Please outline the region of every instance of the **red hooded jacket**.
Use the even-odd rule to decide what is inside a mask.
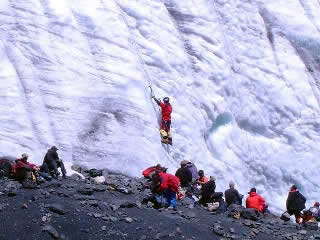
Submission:
[[[246,202],[246,208],[254,208],[258,210],[259,212],[263,212],[263,211],[265,207],[265,200],[259,195],[255,192],[251,192],[249,196],[247,197]]]
[[[168,104],[167,104],[160,102],[160,105],[162,113],[162,120],[169,121],[167,120],[171,120],[172,107],[170,103]]]
[[[28,168],[32,168],[32,169],[36,170],[37,166],[34,164],[32,164],[28,162],[24,162],[20,159],[15,160],[15,162],[17,163],[12,165],[13,169],[13,173],[16,174],[21,170],[26,167]]]
[[[159,190],[162,191],[168,188],[170,190],[174,192],[178,192],[178,189],[180,185],[180,181],[178,177],[174,176],[174,175],[161,172],[160,174],[159,172],[160,180],[160,185]]]

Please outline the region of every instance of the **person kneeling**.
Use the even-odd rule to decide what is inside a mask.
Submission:
[[[156,195],[156,200],[161,207],[166,207],[174,209],[176,206],[176,195],[178,191],[179,185],[180,187],[180,182],[179,178],[171,174],[168,174],[163,172],[159,172],[157,171],[153,176],[153,184]]]

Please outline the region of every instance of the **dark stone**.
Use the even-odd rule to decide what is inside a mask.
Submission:
[[[9,197],[12,197],[17,195],[17,192],[15,191],[9,191],[8,194]]]
[[[98,201],[96,200],[88,200],[87,203],[88,205],[96,207],[98,206]]]
[[[59,239],[59,234],[56,229],[52,226],[51,225],[47,225],[43,227],[42,230],[42,231],[46,231],[47,232],[55,239]]]
[[[62,205],[58,204],[49,204],[44,207],[51,209],[49,210],[51,211],[58,214],[63,215],[67,213],[68,211],[64,209]]]
[[[256,210],[257,209],[249,208],[244,208],[246,209],[242,209],[240,213],[240,216],[246,219],[249,219],[255,221],[261,218],[262,216],[263,215]]]
[[[91,188],[81,188],[77,190],[77,192],[83,195],[92,195],[94,192],[95,191]]]
[[[309,230],[318,230],[318,222],[306,222],[304,225],[305,228]]]
[[[217,235],[219,236],[223,236],[224,234],[223,227],[219,224],[214,224],[213,228],[213,232]]]

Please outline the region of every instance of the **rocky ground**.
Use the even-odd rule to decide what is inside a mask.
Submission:
[[[294,240],[305,239],[320,239],[320,232],[308,228],[297,229],[294,223],[281,221],[277,216],[270,215],[256,218],[245,219],[245,213],[239,220],[228,216],[228,212],[221,214],[216,214],[187,200],[179,202],[176,210],[154,209],[151,203],[142,204],[142,200],[150,194],[149,190],[145,188],[147,181],[110,173],[104,170],[105,182],[98,184],[91,178],[80,179],[75,175],[64,180],[60,179],[41,184],[39,189],[23,189],[18,182],[6,179],[0,179],[0,240],[21,240],[68,239],[72,240],[103,239],[128,239],[132,240],[155,239],[208,239],[212,240],[217,239],[290,239]]]

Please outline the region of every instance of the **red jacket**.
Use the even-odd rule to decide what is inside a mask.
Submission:
[[[247,197],[246,202],[246,208],[254,208],[261,212],[264,210],[265,206],[265,200],[259,195],[255,192],[251,192],[249,196]]]
[[[162,111],[162,120],[169,121],[167,120],[171,120],[172,107],[170,103],[167,104],[160,102],[160,106]]]
[[[29,168],[31,168],[35,170],[38,167],[34,164],[32,164],[28,162],[24,162],[20,159],[16,159],[18,160],[15,160],[16,164],[13,164],[13,173],[15,174],[21,170],[26,167]]]
[[[159,191],[162,191],[168,188],[169,189],[174,192],[178,192],[178,189],[180,185],[180,181],[178,177],[174,176],[174,175],[161,172],[160,174],[159,172],[160,180],[160,184]]]

